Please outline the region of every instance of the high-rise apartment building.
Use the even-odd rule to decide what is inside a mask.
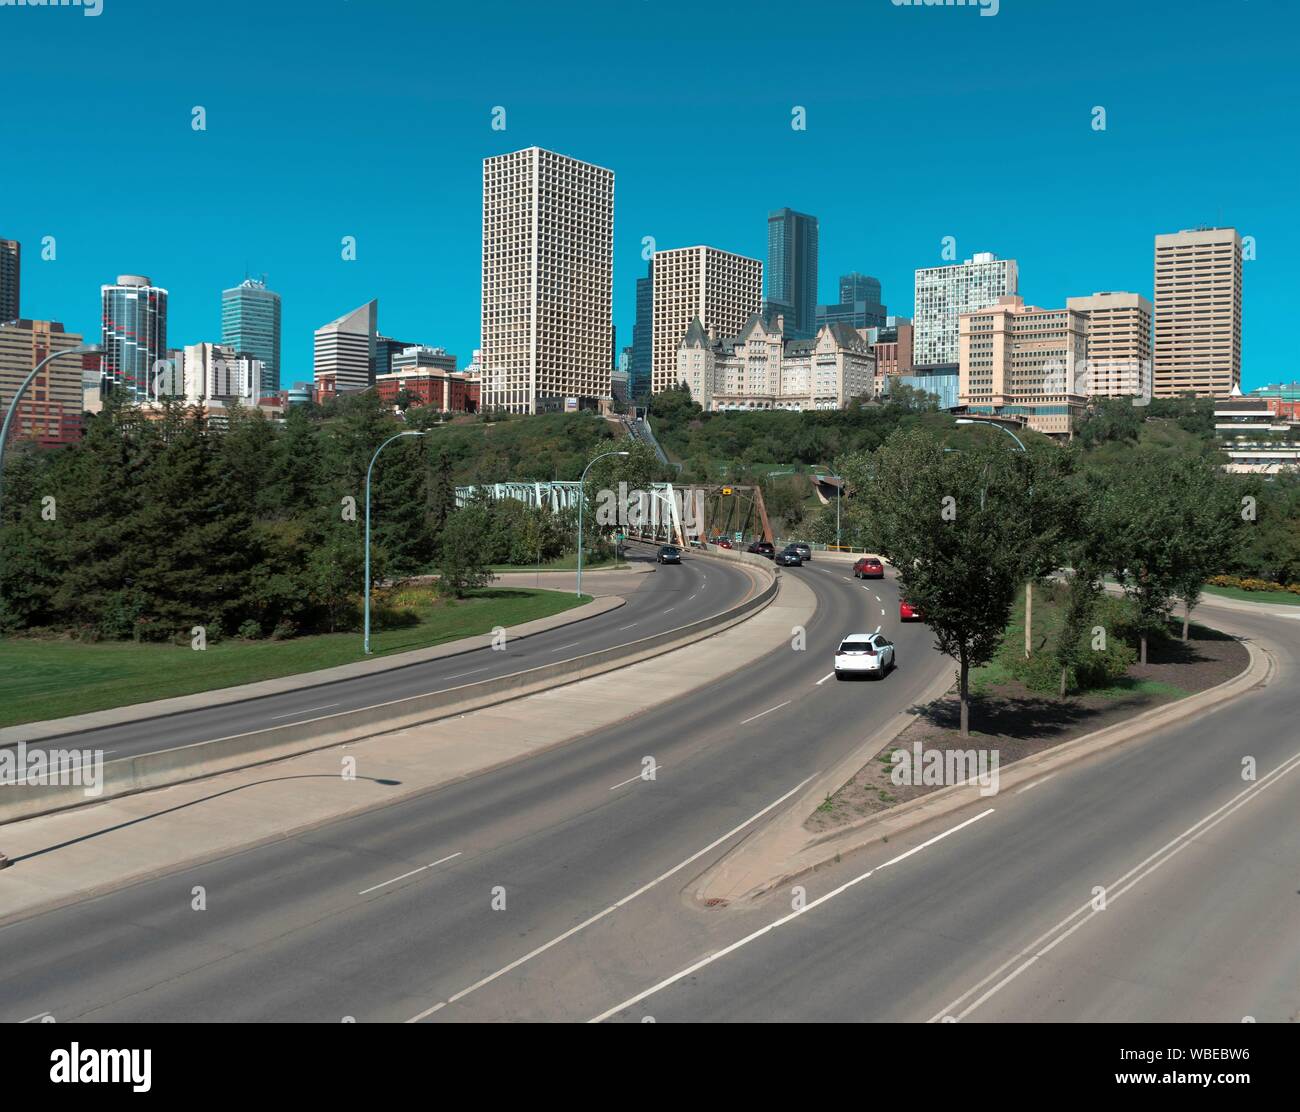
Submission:
[[[483,394],[485,406],[524,414],[563,408],[570,397],[585,406],[609,395],[613,341],[612,301],[614,176],[611,170],[535,147],[483,160],[482,332]]]
[[[9,436],[51,446],[74,442],[81,436],[82,404],[82,361],[76,356],[66,356],[48,363],[27,389],[15,415]],[[65,332],[62,323],[21,319],[0,323],[0,417],[7,413],[20,386],[35,367],[50,354],[75,348],[82,343],[82,335]]]
[[[856,330],[884,327],[886,323],[887,310],[881,299],[881,282],[876,278],[855,272],[839,277],[839,303],[832,305],[817,305],[816,321],[818,329],[824,324],[843,323]]]
[[[103,367],[104,382],[108,389],[127,391],[132,398],[144,398],[151,393],[155,367],[167,360],[167,290],[153,285],[149,277],[138,275],[119,275],[116,284],[101,286]]]
[[[314,377],[318,389],[327,394],[343,393],[365,389],[373,383],[376,354],[378,306],[377,300],[373,300],[318,329],[314,335]]]
[[[264,367],[260,361],[238,352],[230,345],[207,343],[186,346],[181,364],[184,398],[188,403],[197,404],[209,401],[224,401],[236,399],[245,404],[254,404],[264,395],[260,385],[264,380]]]
[[[653,272],[653,324],[651,390],[656,393],[675,385],[678,380],[678,348],[693,320],[698,319],[705,331],[728,337],[738,335],[753,315],[762,311],[763,262],[703,245],[655,252]]]
[[[1076,383],[1077,392],[1088,397],[1131,397],[1149,400],[1152,389],[1152,355],[1151,351],[1152,303],[1140,294],[1125,292],[1099,292],[1091,295],[1067,298],[1067,309],[1085,314],[1088,327],[1088,354],[1086,371]]]
[[[1015,260],[1003,260],[991,253],[979,253],[960,264],[916,269],[915,274],[914,333],[914,361],[917,368],[956,367],[959,361],[959,317],[998,303],[1000,298],[1018,294],[1018,272]]]
[[[222,292],[222,343],[239,353],[262,362],[264,379],[260,384],[262,394],[276,393],[280,388],[281,360],[281,300],[279,295],[267,288],[264,280],[246,279],[238,286]]]
[[[21,246],[19,241],[0,238],[0,323],[20,319]]]
[[[643,399],[651,393],[653,338],[653,311],[654,301],[653,284],[654,262],[652,257],[649,262],[646,277],[637,279],[636,288],[636,314],[633,329],[633,342],[631,346],[628,370],[628,391],[631,399]]]
[[[1173,397],[1186,393],[1224,397],[1240,386],[1241,370],[1242,279],[1242,242],[1234,228],[1200,228],[1155,236],[1153,391],[1156,397]]]
[[[819,238],[818,219],[814,216],[783,208],[768,214],[768,254],[766,276],[766,301],[769,307],[766,317],[771,322],[778,313],[784,317],[784,334],[789,338],[803,339],[812,337],[816,332]]]
[[[1050,310],[1027,305],[1017,296],[1005,296],[992,306],[960,316],[958,401],[973,415],[1023,416],[1031,429],[1054,436],[1072,437],[1075,422],[1082,416],[1086,398],[1075,388],[1087,357],[1087,320],[1085,315],[1070,308]]]

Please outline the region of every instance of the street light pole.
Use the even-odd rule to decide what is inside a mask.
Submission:
[[[15,419],[19,405],[26,391],[45,366],[56,359],[68,356],[98,353],[103,349],[97,344],[87,344],[53,353],[47,356],[36,365],[20,385],[12,400],[0,430],[0,488],[3,482],[3,473],[4,453],[10,428]]]
[[[369,655],[371,651],[370,644],[371,618],[370,598],[371,594],[371,559],[370,555],[371,537],[371,481],[373,468],[378,457],[384,448],[395,440],[404,437],[421,437],[429,435],[426,431],[407,430],[396,434],[383,441],[374,452],[367,470],[365,490],[365,558],[364,585],[364,654]]]
[[[31,384],[46,365],[61,357],[96,353],[102,350],[98,344],[88,344],[52,353],[37,363],[19,386],[12,400],[3,422],[0,426],[0,490],[3,485],[4,463],[4,454],[10,428],[14,421],[23,396]],[[13,864],[4,854],[0,852],[0,870],[9,867]]]
[[[583,543],[583,511],[585,503],[585,480],[590,467],[601,459],[613,456],[627,457],[630,453],[626,451],[611,451],[596,456],[587,464],[581,475],[578,496],[579,505],[576,591],[577,597],[581,597]]]

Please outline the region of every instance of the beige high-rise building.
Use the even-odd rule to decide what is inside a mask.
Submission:
[[[1151,351],[1152,303],[1139,294],[1124,292],[1100,292],[1087,296],[1067,298],[1067,308],[1086,315],[1088,327],[1088,351],[1086,375],[1076,382],[1076,391],[1089,397],[1130,397],[1150,399],[1152,387],[1152,362]]]
[[[607,169],[535,147],[483,160],[482,341],[483,405],[525,414],[565,408],[567,398],[587,406],[611,394],[614,173]]]
[[[698,319],[706,333],[711,332],[716,336],[737,336],[752,316],[762,310],[763,262],[706,246],[695,246],[655,252],[653,262],[653,285],[651,391],[657,393],[678,383],[678,349],[693,321]]]
[[[80,356],[67,356],[47,363],[28,388],[17,410],[10,435],[15,439],[26,439],[50,446],[74,442],[81,436],[83,363]],[[36,366],[50,354],[78,347],[83,342],[80,334],[66,332],[60,322],[20,319],[10,322],[0,322],[0,419],[7,412],[22,383]]]
[[[1191,391],[1200,396],[1228,397],[1241,380],[1242,242],[1234,228],[1202,228],[1155,236],[1153,391],[1156,397],[1174,397]]]
[[[1087,318],[1073,309],[1046,309],[1026,305],[1019,296],[1003,296],[993,306],[959,316],[959,403],[975,416],[1019,416],[1025,418],[1030,428],[1049,435],[1070,437],[1087,401],[1075,385],[1087,358]]]

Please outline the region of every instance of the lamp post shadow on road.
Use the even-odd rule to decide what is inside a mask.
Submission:
[[[609,451],[596,456],[585,467],[580,478],[578,497],[578,536],[577,559],[576,596],[581,599],[583,543],[583,511],[585,503],[585,482],[589,469],[599,460],[613,456],[627,457],[631,454],[627,451]]]
[[[380,454],[387,445],[398,439],[405,437],[424,437],[430,434],[426,431],[407,430],[396,434],[383,441],[375,451],[367,469],[365,489],[365,513],[364,600],[364,636],[363,647],[365,656],[371,654],[371,603],[371,486],[373,469]]]

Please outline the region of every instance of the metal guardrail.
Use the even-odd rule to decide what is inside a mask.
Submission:
[[[771,602],[779,589],[775,570],[762,558],[743,553],[716,552],[707,556],[741,562],[762,570],[771,578],[765,588],[726,611],[637,641],[480,682],[313,719],[104,762],[102,792],[91,798],[77,785],[0,785],[0,824],[164,786],[181,783],[371,737],[479,709],[585,679],[659,655],[720,632],[748,618]]]

